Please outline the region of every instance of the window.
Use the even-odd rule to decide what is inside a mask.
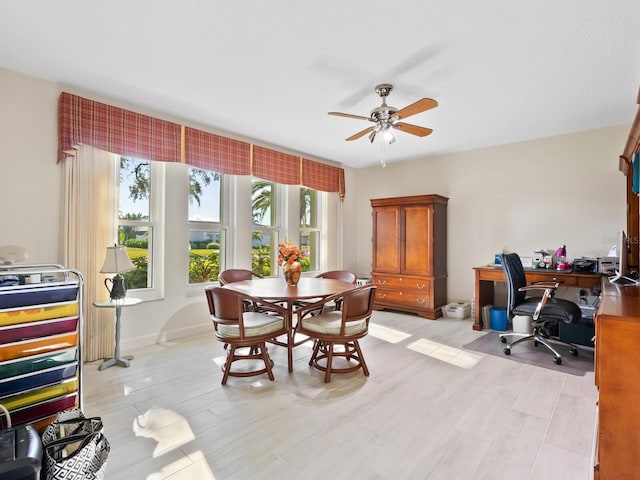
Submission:
[[[156,220],[153,214],[152,200],[155,194],[155,187],[156,183],[151,162],[132,158],[120,157],[118,170],[119,174],[118,221],[118,243],[126,246],[127,253],[135,266],[135,270],[122,274],[126,279],[127,289],[145,289],[154,287],[154,235],[157,229]]]
[[[225,231],[222,225],[221,205],[222,191],[222,174],[194,168],[189,168],[189,246],[190,250],[189,259],[189,284],[196,284],[217,281],[221,268],[225,263]]]
[[[320,248],[319,196],[317,191],[308,188],[300,187],[300,234],[299,245],[306,259],[302,263],[303,271],[315,271],[319,270],[320,266],[319,258]]]
[[[277,258],[278,230],[276,220],[277,209],[276,196],[276,184],[274,183],[254,178],[251,185],[252,235],[252,270],[256,273],[263,276],[272,276],[277,274]]]

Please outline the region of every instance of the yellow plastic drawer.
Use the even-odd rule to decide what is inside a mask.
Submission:
[[[48,400],[68,394],[72,393],[78,390],[78,379],[75,377],[61,383],[48,386],[34,390],[6,397],[1,399],[2,404],[10,411],[20,409],[28,406],[35,405]]]
[[[5,326],[64,317],[78,316],[78,302],[70,302],[63,304],[31,308],[27,308],[4,310],[0,311],[0,326]]]

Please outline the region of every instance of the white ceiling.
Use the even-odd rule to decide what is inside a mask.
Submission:
[[[371,125],[367,121],[326,115],[331,110],[365,116],[381,103],[373,88],[380,83],[392,83],[395,87],[387,102],[399,109],[423,97],[436,98],[440,107],[408,118],[405,122],[432,128],[434,132],[423,139],[398,131],[396,143],[386,148],[387,163],[633,122],[640,79],[640,29],[637,0],[385,0],[243,0],[0,0],[0,66],[170,115],[214,131],[317,159],[326,159],[357,168],[380,163],[380,144],[370,144],[366,136],[348,143],[343,139]]]

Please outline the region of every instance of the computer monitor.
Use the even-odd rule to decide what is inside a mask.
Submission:
[[[619,262],[618,268],[615,272],[615,275],[609,276],[609,281],[614,284],[626,286],[627,285],[638,285],[640,282],[633,278],[627,277],[628,273],[628,250],[627,237],[625,231],[621,230],[618,235],[618,242],[616,246]]]

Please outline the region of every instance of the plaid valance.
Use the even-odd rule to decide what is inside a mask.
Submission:
[[[184,154],[185,162],[192,166],[221,173],[236,175],[250,175],[250,154],[251,144],[191,128],[185,126],[184,140],[185,150]]]
[[[252,158],[252,174],[262,179],[289,185],[296,185],[301,184],[300,167],[300,157],[298,157],[258,146],[254,146]]]
[[[178,162],[224,174],[241,175],[253,175],[262,179],[288,185],[303,185],[313,189],[330,192],[338,192],[343,199],[345,194],[344,169],[203,131],[159,119],[63,92],[59,98],[58,121],[59,135],[58,162],[66,156],[74,156],[77,148],[83,144],[121,155],[157,161]]]
[[[122,155],[169,162],[180,162],[180,125],[90,100],[63,92],[59,98],[58,121],[59,136],[58,163],[65,156],[74,156],[79,145],[89,145],[98,149]]]

